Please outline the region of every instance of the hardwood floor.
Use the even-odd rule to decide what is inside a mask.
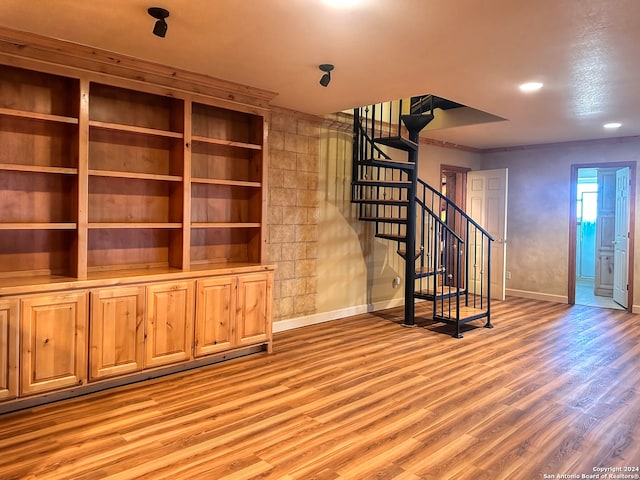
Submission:
[[[273,355],[259,354],[152,381],[0,416],[0,477],[4,479],[280,479],[539,479],[557,475],[591,475],[596,467],[636,467],[640,465],[640,316],[617,311],[512,298],[494,305],[491,330],[482,328],[483,319],[465,327],[465,339],[452,339],[449,326],[423,324],[427,327],[408,329],[399,325],[402,308],[369,314],[275,334]]]

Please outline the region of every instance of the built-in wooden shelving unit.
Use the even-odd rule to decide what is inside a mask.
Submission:
[[[8,48],[0,37],[0,410],[25,398],[54,398],[56,392],[85,393],[88,385],[119,377],[135,379],[144,371],[145,378],[167,366],[205,364],[207,355],[253,346],[271,346],[271,301],[274,266],[264,265],[267,109],[262,105],[265,95],[254,104],[204,93],[221,89],[223,84],[189,74],[161,76],[161,67],[151,67],[153,82],[141,81],[134,62],[126,59],[115,69],[100,65],[93,73],[90,68],[52,63],[3,54]],[[250,98],[234,86],[238,99]],[[99,52],[83,53],[94,62]],[[43,40],[42,51],[53,47]],[[137,66],[142,71],[148,66],[140,61]]]

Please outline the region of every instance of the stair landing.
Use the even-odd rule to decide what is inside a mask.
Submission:
[[[454,297],[457,295],[462,295],[465,293],[465,289],[463,288],[458,289],[454,287],[446,286],[438,286],[436,291],[434,294],[433,289],[416,290],[414,297],[429,300],[440,299]]]
[[[486,309],[482,309],[469,306],[460,306],[460,320],[462,323],[474,320],[480,318],[485,317],[487,313]],[[450,308],[450,312],[448,308],[443,311],[437,311],[434,318],[442,320],[449,319],[455,321],[456,319],[455,311],[455,307]]]

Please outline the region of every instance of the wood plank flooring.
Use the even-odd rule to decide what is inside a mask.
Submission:
[[[259,354],[155,380],[0,416],[0,479],[12,479],[322,479],[497,479],[524,480],[593,474],[596,467],[635,467],[640,466],[640,316],[619,311],[512,298],[493,304],[492,330],[482,328],[484,319],[465,326],[465,339],[451,338],[451,327],[422,320],[420,329],[400,326],[402,309],[387,310],[275,334],[274,354]],[[420,307],[427,313],[431,304]]]

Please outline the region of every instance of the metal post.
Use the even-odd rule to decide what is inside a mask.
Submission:
[[[491,323],[491,311],[490,307],[491,297],[491,287],[490,283],[491,275],[491,239],[487,239],[488,249],[488,256],[487,263],[488,261],[487,272],[488,285],[487,288],[487,317],[486,323],[484,327],[487,328],[493,328],[493,325]]]
[[[353,119],[354,123],[353,128],[353,137],[352,160],[352,175],[351,182],[358,180],[358,164],[360,152],[361,124],[360,113],[360,108],[354,109]],[[352,192],[352,199],[354,196]]]
[[[410,151],[408,157],[409,162],[415,165],[414,169],[408,171],[408,175],[410,182],[410,186],[407,193],[408,199],[406,233],[406,251],[405,274],[405,296],[404,300],[405,304],[404,326],[415,327],[414,302],[416,266],[415,268],[416,242],[416,216],[417,212],[416,207],[417,183],[418,161],[419,153],[418,149]],[[419,130],[409,130],[409,139],[417,144],[419,141]]]

